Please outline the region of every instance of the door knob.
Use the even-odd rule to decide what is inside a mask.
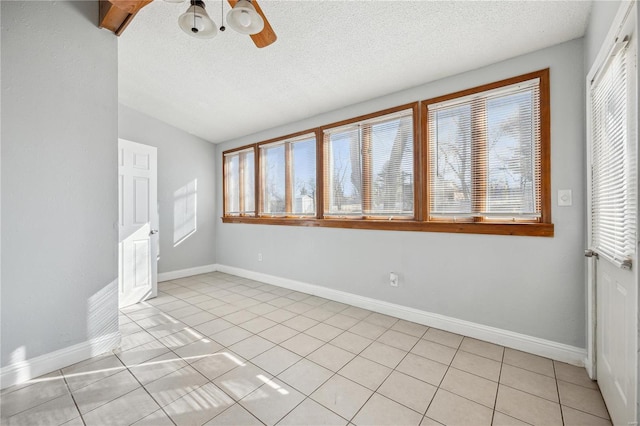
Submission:
[[[153,235],[158,233],[159,231],[156,229],[152,229],[149,234],[149,235]]]

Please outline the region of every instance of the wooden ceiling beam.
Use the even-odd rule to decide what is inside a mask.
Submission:
[[[154,0],[99,0],[99,27],[104,28],[112,32],[118,36],[123,32],[139,11],[145,6]]]

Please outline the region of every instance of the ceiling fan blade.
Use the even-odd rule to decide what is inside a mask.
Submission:
[[[251,3],[254,7],[257,13],[263,18],[264,22],[264,27],[262,31],[256,34],[250,36],[255,44],[258,48],[262,48],[268,46],[273,43],[277,40],[277,36],[274,31],[261,8],[257,2],[257,0],[251,0]],[[239,0],[228,0],[228,2],[233,8]]]
[[[99,0],[99,27],[107,29],[119,36],[133,19],[140,9],[154,0]]]

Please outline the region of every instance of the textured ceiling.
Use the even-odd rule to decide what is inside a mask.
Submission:
[[[230,29],[209,40],[194,39],[183,33],[177,25],[178,16],[185,11],[189,3],[175,4],[157,0],[142,10],[119,39],[119,100],[124,104],[214,143],[218,143],[305,118],[496,62],[583,36],[592,2],[584,1],[287,1],[261,0],[260,4],[278,36],[276,43],[258,50],[249,38]],[[210,15],[220,26],[221,0],[205,1]],[[225,16],[229,5],[224,0]]]

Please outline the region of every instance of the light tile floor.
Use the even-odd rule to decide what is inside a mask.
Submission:
[[[8,425],[261,425],[524,425],[611,425],[597,384],[589,380],[584,369],[325,299],[221,273],[212,273],[161,283],[159,298],[123,309],[119,321],[123,337],[120,349],[73,365],[24,384],[1,391],[1,421]]]

